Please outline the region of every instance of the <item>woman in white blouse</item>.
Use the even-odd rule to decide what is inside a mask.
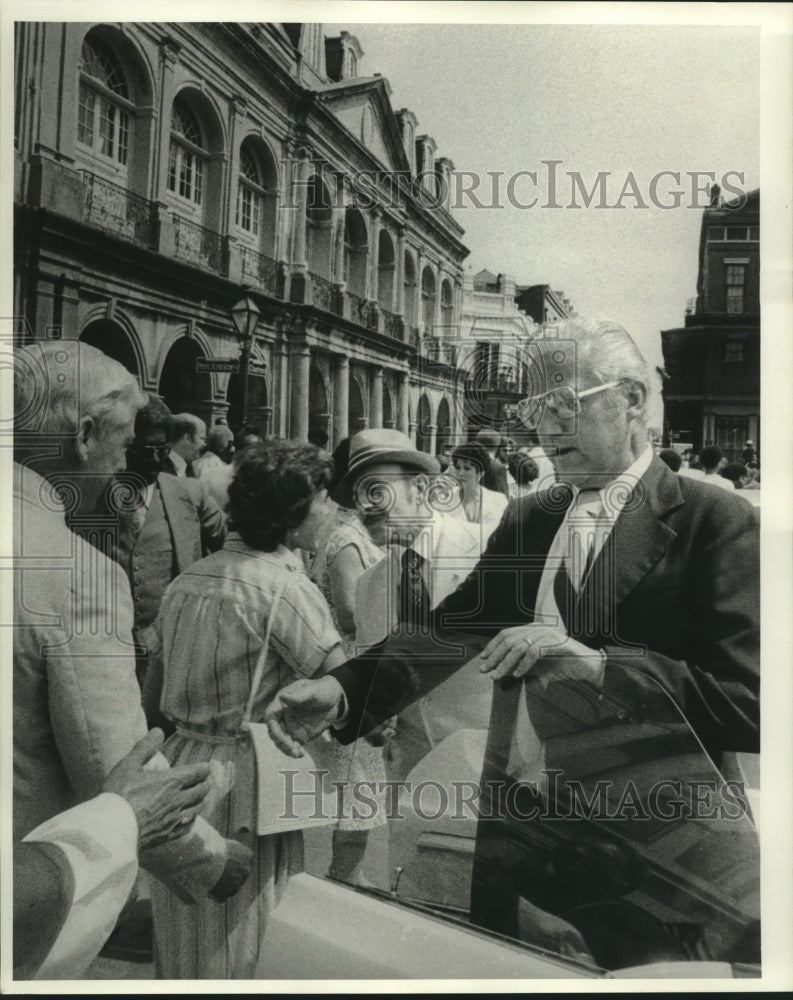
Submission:
[[[482,548],[499,522],[508,502],[502,493],[488,489],[481,484],[491,460],[483,446],[476,442],[456,446],[452,454],[453,473],[459,484],[459,503],[456,510],[457,516],[464,516],[467,521],[480,525]]]

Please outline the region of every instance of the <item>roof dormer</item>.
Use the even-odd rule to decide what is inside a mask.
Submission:
[[[333,82],[355,79],[358,75],[358,64],[364,53],[356,37],[345,30],[337,37],[325,39],[325,56],[328,78]]]
[[[435,185],[435,177],[434,156],[437,146],[434,139],[427,134],[417,137],[415,145],[416,153],[416,174],[421,177],[421,183],[434,198],[436,194]]]
[[[395,114],[401,139],[409,165],[411,175],[416,175],[416,146],[415,133],[418,122],[413,112],[407,109],[402,109]]]
[[[435,162],[435,170],[438,180],[438,191],[439,199],[443,208],[449,210],[452,173],[454,169],[454,163],[447,157],[440,157]]]

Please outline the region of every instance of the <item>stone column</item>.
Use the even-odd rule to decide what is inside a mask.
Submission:
[[[401,432],[411,435],[411,428],[409,424],[409,378],[406,373],[401,376],[398,384],[397,403],[397,427]]]
[[[383,423],[383,385],[384,373],[382,368],[379,367],[374,370],[371,386],[369,413],[369,427],[374,428],[381,428]]]
[[[309,425],[309,375],[311,355],[310,349],[306,346],[301,346],[294,349],[291,354],[292,377],[291,384],[291,405],[290,438],[302,442],[307,440]]]
[[[335,446],[349,435],[348,419],[349,401],[349,359],[345,356],[337,356],[336,361],[336,373],[334,385],[333,442]]]
[[[437,424],[430,424],[429,429],[430,433],[428,454],[435,456],[436,452],[437,428]]]
[[[343,289],[345,284],[344,264],[345,246],[345,227],[346,211],[341,196],[336,196],[341,203],[333,207],[334,243],[333,282]]]
[[[400,226],[397,236],[396,263],[395,280],[396,284],[395,293],[395,315],[398,317],[404,317],[404,268],[405,246],[405,228]]]
[[[295,196],[292,187],[292,180],[291,173],[294,168],[284,169],[279,209],[276,215],[277,235],[275,251],[275,258],[288,269],[288,264],[291,259],[291,250],[290,246],[292,229],[294,217],[298,210],[296,206]],[[287,140],[282,144],[282,156],[285,163],[291,164],[295,154],[293,141]]]
[[[442,272],[440,266],[435,274],[435,299],[434,322],[434,329],[432,332],[433,336],[445,337],[445,332],[442,327],[443,320],[442,313]]]
[[[166,38],[160,44],[161,71],[160,84],[159,138],[154,155],[160,159],[156,164],[158,178],[155,190],[152,195],[153,200],[161,200],[167,188],[172,110],[175,88],[175,71],[179,56],[181,46],[170,38]]]
[[[294,273],[305,274],[308,268],[306,237],[308,195],[307,186],[311,172],[310,151],[305,147],[301,147],[297,152],[297,166],[292,166],[292,176],[295,183],[291,204],[296,206],[292,223],[292,246],[291,265]]]
[[[276,383],[278,390],[278,395],[275,401],[277,420],[277,425],[274,429],[275,434],[283,438],[288,438],[289,390],[289,351],[286,343],[282,341],[278,346],[277,352],[278,368],[278,379]]]

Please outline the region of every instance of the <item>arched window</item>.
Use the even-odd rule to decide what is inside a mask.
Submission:
[[[197,117],[186,102],[177,97],[174,101],[172,110],[171,133],[167,187],[171,191],[200,207],[202,203],[207,162],[206,141]]]
[[[243,144],[240,154],[240,171],[238,189],[236,216],[236,225],[253,236],[259,237],[265,196],[267,192],[261,168],[256,156],[248,144]]]
[[[98,36],[86,37],[82,47],[78,113],[77,141],[94,154],[108,159],[118,166],[126,168],[129,154],[131,122],[134,109],[126,78],[118,61],[111,49]]]

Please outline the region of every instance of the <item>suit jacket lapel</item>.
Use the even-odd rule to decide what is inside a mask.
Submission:
[[[179,530],[179,504],[182,498],[177,494],[174,482],[175,478],[166,473],[160,473],[157,478],[164,514],[169,527],[178,571],[180,572],[187,568],[192,562],[192,551],[187,550],[185,544],[184,533]]]
[[[658,459],[654,458],[631,499],[617,519],[582,588],[581,602],[591,601],[599,622],[610,621],[614,610],[663,556],[676,534],[662,519],[664,514],[684,503],[676,475]],[[596,592],[589,593],[593,586]]]

